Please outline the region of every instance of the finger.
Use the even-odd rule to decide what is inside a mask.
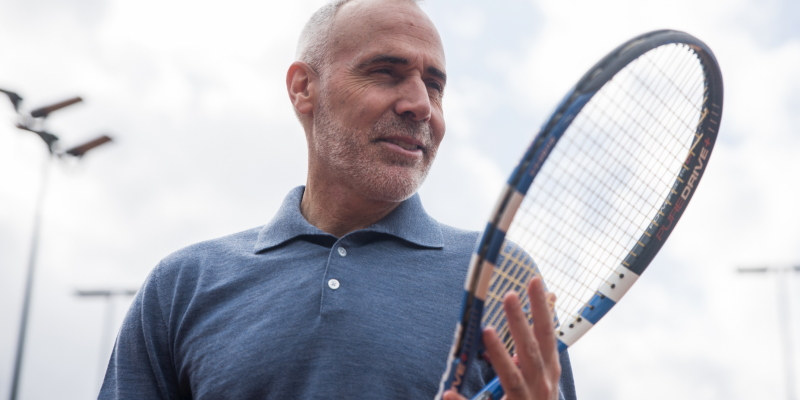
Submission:
[[[485,328],[482,335],[485,346],[493,361],[492,365],[506,394],[506,399],[521,399],[528,398],[528,392],[527,387],[520,370],[516,365],[507,351],[503,343],[499,338],[494,328]]]
[[[504,297],[503,301],[509,329],[513,337],[520,367],[524,378],[529,388],[535,392],[541,386],[541,382],[546,378],[545,367],[538,341],[535,337],[529,325],[528,319],[521,307],[518,295],[513,291],[507,293]]]
[[[466,400],[466,398],[462,396],[454,390],[450,389],[444,393],[443,400]]]
[[[551,305],[555,300],[555,295],[548,296],[545,292],[543,283],[541,279],[537,277],[531,280],[529,284],[528,294],[530,302],[533,324],[533,330],[545,362],[550,363],[558,360],[557,347],[555,333],[553,326],[553,315]],[[549,301],[547,297],[552,297],[553,301]]]
[[[550,292],[546,292],[548,307],[551,314],[552,324],[553,322],[553,328],[555,328],[555,305],[557,298],[555,294]]]

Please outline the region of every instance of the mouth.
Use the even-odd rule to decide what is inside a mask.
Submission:
[[[399,147],[404,150],[413,152],[416,151],[421,151],[423,148],[423,144],[417,140],[412,138],[404,137],[390,137],[388,138],[382,138],[377,140],[379,141],[391,144]]]

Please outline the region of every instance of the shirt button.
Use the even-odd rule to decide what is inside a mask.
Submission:
[[[345,257],[347,253],[344,247],[339,247],[337,251],[338,251],[338,253],[341,257]]]
[[[331,289],[335,290],[339,288],[340,284],[340,282],[336,279],[331,279],[328,281],[328,285]]]

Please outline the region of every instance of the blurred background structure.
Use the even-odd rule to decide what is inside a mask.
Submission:
[[[136,295],[137,290],[133,289],[95,289],[93,290],[76,290],[75,295],[79,297],[90,298],[103,298],[105,302],[105,311],[99,343],[99,355],[97,371],[97,383],[94,389],[99,393],[109,360],[106,356],[107,350],[113,348],[116,335],[115,331],[116,326],[116,302],[118,297],[130,297]]]
[[[789,296],[790,286],[793,277],[793,273],[800,273],[800,265],[778,267],[773,266],[759,267],[741,267],[736,270],[740,273],[747,274],[768,275],[770,274],[775,276],[777,288],[777,300],[778,322],[782,344],[782,351],[784,370],[784,376],[786,391],[786,398],[789,400],[796,400],[795,376],[796,376],[794,364],[794,335],[791,324],[793,313]]]
[[[421,196],[427,211],[443,223],[475,231],[481,228],[511,167],[544,118],[581,75],[603,55],[634,35],[661,28],[682,29],[707,42],[722,66],[726,97],[719,142],[694,201],[647,275],[594,331],[570,350],[580,399],[782,399],[787,397],[783,358],[798,359],[797,350],[784,355],[778,322],[783,319],[796,334],[799,316],[777,313],[774,281],[736,273],[737,265],[791,264],[800,260],[800,213],[796,213],[800,172],[800,2],[792,0],[603,0],[427,0],[424,7],[441,31],[447,55],[448,85],[444,100],[447,134]],[[75,288],[137,288],[160,259],[183,246],[268,223],[289,189],[304,183],[306,165],[305,138],[286,97],[284,78],[305,19],[325,0],[266,1],[112,0],[4,0],[0,6],[0,88],[24,94],[26,104],[51,104],[78,92],[92,103],[48,116],[48,127],[57,132],[93,132],[113,129],[118,144],[52,170],[43,207],[39,255],[19,391],[19,399],[85,399],[97,397],[97,359],[108,359],[111,349],[103,329],[106,304],[74,295]],[[0,394],[10,392],[40,170],[48,156],[36,135],[16,129],[14,108],[0,105],[0,305]],[[800,311],[798,277],[787,279],[787,304]],[[119,297],[113,308],[112,332],[117,330],[131,297]]]
[[[66,150],[61,150],[59,138],[55,135],[45,130],[45,120],[51,113],[82,101],[81,97],[75,97],[27,112],[19,108],[23,98],[15,92],[0,89],[9,99],[18,117],[16,128],[34,133],[44,142],[49,153],[46,164],[42,168],[42,173],[34,213],[34,220],[24,287],[24,291],[11,384],[10,399],[14,400],[18,398],[20,380],[24,359],[25,342],[30,311],[31,298],[34,287],[36,264],[39,248],[39,239],[41,223],[41,216],[52,159],[66,157],[82,157],[89,151],[112,140],[109,136],[104,135]]]

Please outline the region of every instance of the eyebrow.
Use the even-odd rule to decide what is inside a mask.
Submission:
[[[444,82],[446,83],[447,77],[445,73],[441,70],[435,67],[432,67],[432,66],[427,68],[427,72],[432,75],[433,75],[440,79]]]
[[[377,64],[385,63],[399,65],[408,65],[410,61],[406,58],[382,54],[374,57],[364,62],[359,64],[357,68],[361,69],[365,69],[372,65]],[[440,79],[446,83],[447,77],[443,71],[435,67],[431,66],[426,69],[426,72]]]

